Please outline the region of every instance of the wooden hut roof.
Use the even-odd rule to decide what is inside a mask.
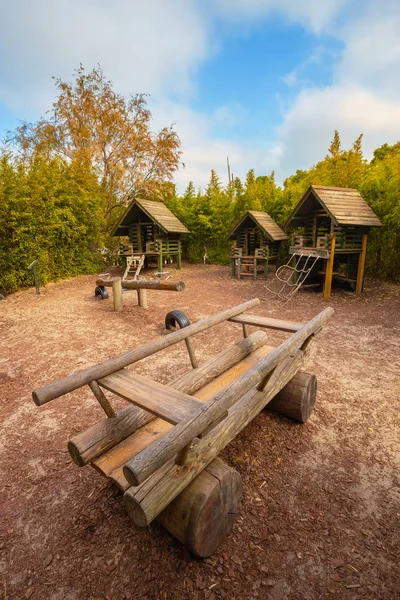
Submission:
[[[179,220],[162,202],[139,199],[135,199],[129,206],[113,231],[113,236],[122,236],[127,234],[126,231],[130,224],[138,222],[139,209],[144,213],[157,225],[166,233],[191,233]]]
[[[372,227],[381,226],[381,222],[356,189],[325,186],[318,186],[312,185],[308,189],[287,220],[285,226],[296,226],[303,218],[307,216],[314,207],[317,201],[324,208],[333,221],[335,225]]]
[[[226,237],[226,240],[233,239],[236,231],[250,217],[253,222],[264,232],[271,241],[280,241],[287,240],[288,237],[269,215],[265,212],[248,210],[245,214]]]

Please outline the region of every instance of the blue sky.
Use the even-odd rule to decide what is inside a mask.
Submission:
[[[182,141],[185,166],[175,177],[180,190],[192,179],[197,187],[206,185],[212,167],[226,180],[226,155],[230,158],[234,174],[243,177],[253,167],[258,175],[275,171],[279,182],[299,168],[307,168],[324,156],[335,129],[339,129],[346,147],[363,131],[365,154],[370,157],[374,148],[386,142],[393,143],[400,140],[400,3],[396,0],[310,0],[306,3],[293,0],[149,0],[145,3],[138,0],[35,0],[0,0],[0,131],[14,128],[20,121],[37,119],[50,108],[54,95],[53,75],[68,80],[81,61],[88,69],[100,62],[106,75],[122,94],[148,92],[155,129],[174,122]]]

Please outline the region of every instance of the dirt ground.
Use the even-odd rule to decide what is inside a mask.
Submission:
[[[0,598],[45,600],[262,599],[400,599],[399,375],[400,359],[400,287],[368,279],[362,296],[335,289],[330,302],[336,313],[316,341],[317,351],[306,369],[318,376],[318,401],[310,421],[304,426],[264,411],[225,450],[221,456],[242,474],[244,494],[241,513],[231,534],[211,559],[197,560],[155,522],[147,529],[137,529],[125,513],[120,493],[90,467],[80,469],[70,461],[65,442],[103,416],[87,387],[37,409],[30,398],[32,390],[53,380],[133,348],[164,333],[163,321],[167,311],[180,307],[193,321],[256,296],[264,296],[263,282],[231,280],[228,267],[186,266],[173,277],[187,282],[184,293],[149,292],[149,309],[138,308],[134,292],[124,294],[124,313],[113,313],[112,302],[94,299],[95,276],[86,276],[47,286],[39,297],[32,288],[0,301],[1,348],[0,353],[0,480]],[[300,321],[311,318],[326,306],[320,293],[303,290],[283,309],[264,301],[252,313]],[[138,364],[136,370],[165,383],[190,367],[183,343]],[[193,339],[195,348],[202,361],[241,337],[241,326],[225,323]],[[280,342],[286,334],[268,333],[273,344]]]

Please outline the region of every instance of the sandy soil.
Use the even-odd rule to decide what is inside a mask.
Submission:
[[[394,600],[400,598],[399,376],[400,356],[400,287],[368,280],[362,297],[342,290],[334,291],[330,304],[337,312],[317,340],[317,350],[308,369],[318,375],[318,403],[310,421],[302,426],[265,411],[224,451],[222,457],[242,474],[244,492],[242,508],[234,530],[216,554],[205,561],[195,559],[157,524],[137,530],[125,513],[119,492],[89,467],[80,469],[71,462],[65,445],[68,439],[103,416],[86,388],[59,399],[39,409],[31,401],[31,390],[55,379],[115,355],[163,334],[163,318],[168,311],[180,307],[193,321],[255,296],[265,296],[262,282],[231,280],[228,268],[209,266],[187,266],[173,277],[186,281],[184,293],[149,292],[149,309],[137,308],[135,292],[124,295],[125,310],[117,315],[112,310],[112,302],[94,300],[94,277],[82,277],[47,286],[39,297],[32,288],[0,301],[1,348],[0,353],[0,478],[0,590],[7,599],[95,600],[146,599],[287,599],[312,600],[321,598]],[[265,301],[253,312],[297,321],[309,319],[326,306],[320,293],[302,291],[283,309]],[[190,367],[184,343],[139,364],[136,370],[165,383]],[[240,326],[225,323],[194,339],[195,350],[203,360],[242,336]],[[283,339],[283,334],[270,333],[273,344]]]

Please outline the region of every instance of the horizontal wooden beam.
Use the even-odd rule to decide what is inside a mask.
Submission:
[[[122,280],[121,284],[124,289],[135,290],[145,289],[154,290],[183,291],[185,288],[185,282],[152,281],[142,280]],[[97,286],[112,287],[112,283],[117,279],[113,278],[111,279],[99,279],[95,282]]]
[[[305,323],[299,323],[275,319],[256,315],[247,314],[243,314],[231,318],[230,321],[247,325],[252,325],[260,327],[291,332],[295,332],[299,330]]]
[[[329,307],[316,316],[269,354],[248,372],[240,377],[225,390],[206,403],[187,420],[176,425],[173,429],[136,456],[124,466],[124,474],[129,483],[134,486],[138,486],[176,455],[223,415],[237,400],[262,381],[274,369],[294,351],[301,347],[334,313],[333,308]]]
[[[97,380],[177,343],[192,335],[195,335],[258,305],[261,301],[256,298],[206,318],[189,326],[149,342],[135,349],[73,374],[44,386],[32,392],[33,400],[38,407],[52,400],[91,382]]]

